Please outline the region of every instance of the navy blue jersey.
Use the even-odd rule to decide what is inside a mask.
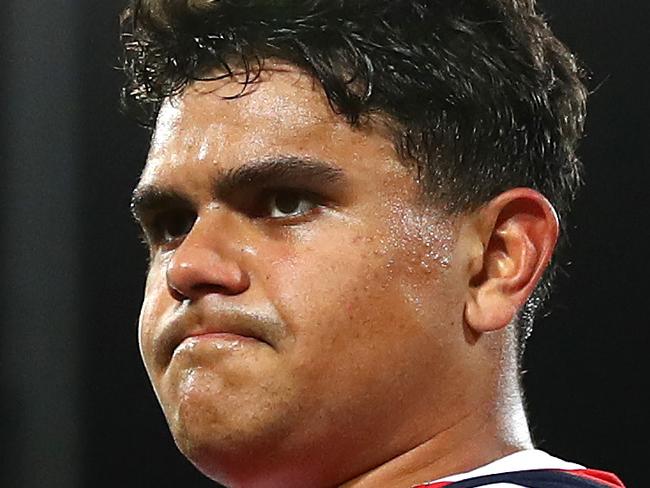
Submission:
[[[419,485],[413,488],[476,488],[489,486],[499,483],[508,483],[517,487],[530,488],[624,488],[622,482],[613,474],[601,471],[583,469],[585,470],[533,470],[502,473],[476,477],[454,482],[433,482]]]

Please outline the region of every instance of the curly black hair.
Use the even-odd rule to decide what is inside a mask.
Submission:
[[[123,68],[129,79],[123,91],[123,102],[143,123],[152,125],[163,99],[181,93],[187,85],[218,71],[227,76],[242,68],[251,84],[263,68],[265,58],[281,59],[309,72],[319,81],[333,109],[354,126],[380,119],[386,123],[403,162],[415,168],[424,193],[452,213],[474,210],[508,188],[532,187],[546,196],[558,212],[562,224],[581,182],[582,166],[575,153],[584,128],[586,94],[582,72],[567,48],[555,37],[531,0],[132,0],[123,15]],[[534,313],[546,299],[557,264],[553,263],[518,316],[518,340],[520,353],[532,329]]]

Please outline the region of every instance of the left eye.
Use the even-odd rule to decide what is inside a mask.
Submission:
[[[266,214],[271,218],[287,218],[301,216],[311,211],[318,206],[313,197],[303,192],[293,191],[277,191],[270,194],[267,205]]]

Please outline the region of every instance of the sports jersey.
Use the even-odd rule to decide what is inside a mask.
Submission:
[[[539,450],[524,450],[505,457],[472,471],[417,485],[412,488],[473,488],[477,487],[488,488],[624,488],[623,483],[613,474],[601,471],[587,469],[583,466],[561,460]]]

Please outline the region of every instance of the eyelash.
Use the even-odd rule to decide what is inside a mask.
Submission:
[[[188,233],[191,229],[197,217],[195,213],[191,210],[175,209],[176,210],[163,211],[155,215],[152,219],[150,224],[146,226],[145,235],[147,242],[157,245],[166,245],[171,244]],[[174,226],[181,229],[170,232],[170,236],[164,235]]]
[[[246,197],[242,203],[234,206],[239,211],[254,218],[270,222],[281,222],[287,225],[295,225],[303,222],[324,206],[324,199],[313,192],[294,188],[280,188],[275,188],[262,190],[255,198]],[[170,246],[190,232],[198,215],[193,211],[188,209],[172,209],[158,212],[152,216],[149,223],[143,226],[143,240],[147,246]],[[294,197],[300,201],[306,201],[310,202],[310,208],[295,215],[276,217],[270,216],[269,207],[273,201],[273,197],[286,196]],[[171,227],[177,228],[169,233]],[[254,201],[252,205],[248,202]]]
[[[287,223],[298,223],[304,221],[306,217],[310,215],[315,211],[323,207],[324,202],[322,197],[312,192],[304,190],[292,188],[274,188],[265,190],[257,200],[255,211],[249,213],[258,218],[262,218],[269,221],[281,221]],[[302,211],[295,215],[291,215],[276,217],[271,216],[269,210],[271,204],[275,203],[276,208],[279,209],[278,201],[280,196],[293,198],[300,202],[308,201],[310,204],[310,208]]]

